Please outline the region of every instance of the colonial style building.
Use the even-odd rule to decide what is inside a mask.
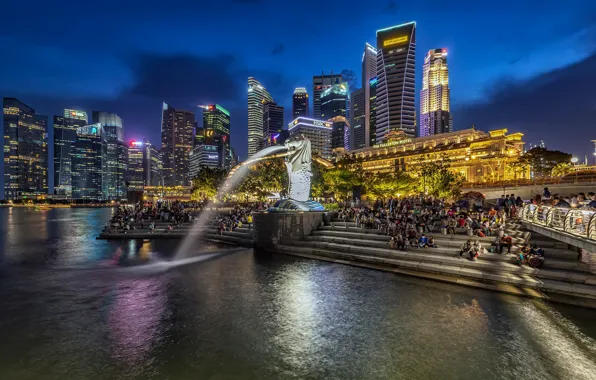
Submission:
[[[473,128],[464,130],[431,136],[412,138],[402,131],[393,131],[379,144],[366,148],[339,154],[338,159],[348,156],[363,159],[362,168],[367,171],[388,172],[404,171],[415,175],[415,166],[421,163],[431,161],[449,160],[451,170],[463,175],[467,182],[484,182],[526,178],[528,173],[516,172],[510,164],[516,161],[523,152],[522,133],[507,134],[507,129],[502,129],[485,132]]]

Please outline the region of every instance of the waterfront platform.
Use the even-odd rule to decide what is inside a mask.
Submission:
[[[265,234],[258,235],[259,225],[258,214],[255,218],[256,230],[249,230],[246,226],[220,234],[214,224],[203,228],[202,240],[248,247],[261,246],[259,250],[368,268],[512,294],[582,306],[596,309],[596,270],[580,260],[577,250],[570,249],[569,245],[543,235],[531,233],[520,223],[508,223],[506,233],[515,238],[511,254],[486,253],[481,255],[477,261],[459,257],[459,246],[468,239],[479,240],[486,249],[495,240],[494,236],[482,238],[467,236],[465,229],[459,229],[455,235],[446,235],[436,232],[425,233],[434,239],[439,248],[411,248],[406,252],[389,248],[389,238],[375,229],[361,229],[350,221],[331,220],[306,234],[284,238],[280,233],[271,233],[269,222]],[[158,222],[154,233],[137,229],[126,232],[102,232],[97,239],[180,239],[186,237],[193,226],[189,224],[176,227],[171,232],[167,232],[168,223]],[[527,242],[540,246],[546,253],[544,267],[539,269],[515,264],[515,255],[520,245]],[[270,244],[256,244],[255,240],[263,240],[263,236],[274,236]]]

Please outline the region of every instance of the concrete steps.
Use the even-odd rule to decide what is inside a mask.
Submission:
[[[371,248],[340,244],[329,243],[307,242],[300,241],[295,244],[284,244],[277,247],[278,252],[289,254],[313,255],[342,260],[383,265],[401,268],[411,271],[428,272],[441,275],[461,277],[467,280],[478,281],[488,281],[500,284],[526,287],[540,291],[568,294],[580,297],[596,300],[596,277],[589,274],[582,274],[578,272],[560,273],[550,270],[542,270],[519,266],[504,262],[477,261],[473,262],[466,259],[411,252],[403,252],[382,248]]]

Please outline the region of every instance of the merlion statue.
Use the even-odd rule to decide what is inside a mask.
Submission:
[[[311,178],[312,174],[311,169],[311,142],[306,136],[302,135],[297,138],[289,139],[284,143],[288,151],[285,162],[288,173],[289,183],[289,198],[296,201],[303,202],[308,201],[310,194]]]

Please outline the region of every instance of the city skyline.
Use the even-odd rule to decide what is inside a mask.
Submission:
[[[513,26],[522,26],[529,9],[521,9],[517,16],[504,11],[482,8],[475,11],[463,11],[464,6],[455,4],[443,10],[442,17],[455,15],[470,28],[479,25],[484,26],[478,36],[471,36],[459,27],[433,24],[434,18],[420,11],[423,6],[410,5],[398,13],[387,12],[387,2],[372,3],[375,16],[346,32],[327,31],[329,37],[342,42],[338,47],[340,54],[322,55],[315,36],[306,35],[307,44],[300,45],[288,37],[285,27],[274,25],[279,34],[270,44],[267,40],[255,50],[254,44],[226,57],[228,50],[209,43],[201,45],[205,52],[198,53],[182,48],[176,53],[163,49],[127,58],[115,63],[104,57],[114,57],[113,53],[103,55],[93,62],[84,60],[88,68],[77,71],[77,60],[69,60],[77,79],[61,80],[59,86],[47,80],[33,80],[46,73],[61,78],[72,75],[51,64],[52,59],[37,59],[33,70],[26,65],[18,65],[18,55],[12,54],[1,65],[4,70],[0,87],[0,95],[17,98],[45,115],[57,115],[65,108],[92,110],[99,109],[117,113],[126,121],[127,129],[125,139],[129,141],[144,137],[159,143],[159,106],[162,100],[186,109],[199,104],[219,103],[229,109],[232,115],[233,146],[242,158],[246,158],[246,148],[242,146],[247,134],[245,102],[237,100],[246,95],[239,83],[252,74],[260,80],[280,105],[285,107],[285,121],[291,118],[291,92],[296,87],[306,87],[312,99],[310,84],[313,76],[322,71],[340,73],[343,68],[353,70],[360,78],[362,46],[367,42],[375,46],[374,34],[377,29],[411,20],[417,20],[418,54],[416,58],[416,102],[421,88],[422,64],[425,52],[437,46],[445,46],[450,51],[450,77],[455,130],[463,129],[475,122],[478,128],[487,129],[503,125],[524,132],[529,143],[545,140],[550,148],[571,151],[579,157],[591,153],[590,144],[576,141],[565,142],[557,138],[557,130],[553,125],[568,122],[581,131],[588,132],[589,122],[578,118],[589,105],[585,89],[589,86],[581,80],[596,64],[593,46],[586,37],[594,33],[594,23],[581,16],[595,9],[589,2],[573,1],[563,9],[544,9],[539,12],[544,19],[534,32],[526,30],[514,39],[489,32],[499,24],[492,20],[476,21],[478,15],[490,11]],[[62,51],[65,47],[53,39],[60,30],[52,29],[44,41],[25,32],[23,38],[33,41],[27,53],[36,55],[41,46],[49,45],[48,58],[52,58],[52,49]],[[188,80],[190,72],[196,74],[191,83],[211,77],[221,85],[205,91],[206,85],[178,86],[180,76]],[[264,4],[234,2],[232,14],[261,12]],[[496,54],[492,57],[476,58],[475,46],[480,43],[489,44]],[[176,70],[171,87],[162,86],[158,74],[164,74],[163,69]],[[559,30],[558,34],[549,35],[548,50],[537,38],[545,28]],[[568,89],[570,99],[561,104],[551,92],[561,87]],[[536,109],[535,103],[552,104],[550,116],[528,110]],[[312,59],[292,61],[291,56],[299,52],[311,54]],[[76,38],[94,42],[99,38],[84,33]],[[5,24],[17,32],[22,27],[7,19]],[[268,59],[256,61],[245,54],[249,49],[253,54]],[[559,16],[558,28],[553,28],[548,20]],[[88,69],[99,67],[101,75],[90,75]],[[532,83],[542,90],[528,90],[526,83]],[[551,48],[567,53],[552,56]],[[17,48],[15,38],[8,40],[10,46]],[[499,112],[500,107],[509,107],[512,112]],[[107,90],[101,82],[112,83]],[[41,12],[34,8],[33,17]],[[122,16],[131,11],[125,7]],[[222,70],[230,75],[221,77]],[[53,132],[49,127],[51,142]]]

